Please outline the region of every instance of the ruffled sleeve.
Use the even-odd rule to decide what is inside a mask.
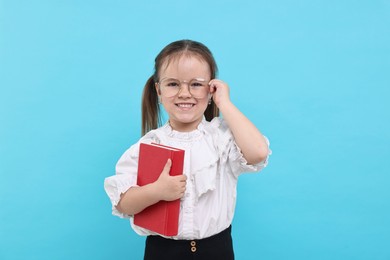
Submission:
[[[269,153],[264,161],[252,165],[247,162],[242,153],[241,150],[236,143],[233,135],[226,123],[223,119],[218,119],[218,121],[214,123],[218,125],[219,132],[218,143],[218,149],[220,156],[221,160],[227,164],[231,169],[234,175],[238,176],[242,173],[247,172],[256,172],[260,171],[267,166],[268,162],[268,157],[273,152],[269,149]],[[266,140],[268,147],[269,147],[269,142],[268,138],[264,136]]]
[[[128,218],[131,217],[118,211],[116,207],[119,203],[121,194],[125,193],[130,187],[136,186],[137,178],[137,172],[139,144],[137,143],[128,149],[121,157],[118,162],[116,166],[116,175],[106,178],[104,183],[104,187],[107,194],[112,204],[112,214],[118,216],[122,218]]]
[[[117,210],[116,206],[117,206],[121,198],[121,194],[125,193],[128,189],[132,187],[137,186],[138,160],[139,154],[139,149],[140,143],[145,143],[160,142],[155,132],[157,131],[150,131],[135,144],[128,149],[120,158],[116,165],[116,174],[105,179],[104,183],[104,187],[107,194],[112,204],[112,214],[116,216],[123,218],[128,218],[132,216],[124,214]]]

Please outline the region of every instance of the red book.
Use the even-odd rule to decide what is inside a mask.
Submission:
[[[184,150],[158,144],[147,144],[141,143],[140,148],[138,166],[137,185],[142,186],[156,181],[159,177],[168,159],[171,159],[172,163],[170,171],[170,175],[181,175],[183,172],[184,156]],[[173,201],[161,201],[144,209],[142,212],[134,215],[134,224],[165,236],[176,236],[178,233],[178,226],[180,206],[180,199]]]

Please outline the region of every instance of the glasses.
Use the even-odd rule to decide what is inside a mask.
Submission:
[[[195,78],[189,81],[181,81],[177,79],[173,78],[163,78],[158,84],[160,88],[161,92],[162,95],[166,97],[172,97],[177,95],[180,91],[183,84],[184,83],[188,84],[188,89],[192,97],[197,98],[203,98],[207,96],[209,92],[209,84],[208,86],[209,81],[204,80],[206,79],[199,78]]]

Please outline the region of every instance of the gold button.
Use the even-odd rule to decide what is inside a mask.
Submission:
[[[191,251],[194,252],[196,252],[197,248],[196,250],[196,247],[192,246],[194,247],[191,247]]]
[[[192,247],[195,247],[196,246],[196,242],[195,241],[191,241],[191,243],[190,243]]]

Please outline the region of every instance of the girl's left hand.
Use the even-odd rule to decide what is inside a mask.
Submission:
[[[210,88],[210,92],[212,95],[213,100],[215,104],[216,104],[218,108],[225,103],[230,102],[229,88],[227,84],[221,80],[217,79],[213,79],[209,82]]]

